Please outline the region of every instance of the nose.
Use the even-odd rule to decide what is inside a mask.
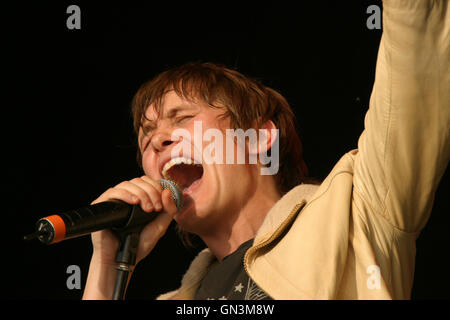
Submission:
[[[151,142],[152,146],[155,151],[160,152],[177,142],[176,140],[172,139],[170,134],[167,132],[158,132],[153,135]]]

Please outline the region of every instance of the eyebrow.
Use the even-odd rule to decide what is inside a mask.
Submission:
[[[193,110],[194,106],[193,105],[185,104],[180,104],[182,105],[177,105],[169,109],[163,116],[163,117],[168,118],[172,118],[178,113],[182,111],[189,110]],[[141,127],[144,134],[140,137],[139,142],[141,143],[143,138],[150,132],[157,128],[156,121],[157,120],[150,120],[145,117],[145,120]]]
[[[190,109],[190,110],[194,109],[194,106],[189,105],[185,104],[180,104],[182,105],[177,105],[169,109],[163,116],[163,117],[167,118],[171,118],[175,116],[178,113],[182,111]],[[156,127],[156,121],[145,118],[147,120],[143,123],[142,127],[153,129]]]

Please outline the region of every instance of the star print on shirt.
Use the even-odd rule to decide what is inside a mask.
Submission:
[[[239,283],[236,287],[235,285],[235,290],[233,291],[238,292],[240,292],[241,293],[243,288],[245,287],[241,284],[243,283]]]
[[[254,283],[248,275],[243,264],[245,252],[252,246],[253,238],[240,245],[237,250],[226,257],[220,262],[211,267],[202,280],[195,294],[195,300],[201,300],[205,299],[210,300],[267,300],[271,299],[267,294]]]

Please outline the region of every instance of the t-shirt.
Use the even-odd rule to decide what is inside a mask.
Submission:
[[[254,239],[251,239],[242,244],[236,251],[227,256],[219,263],[210,269],[202,281],[195,295],[195,299],[202,300],[270,300],[271,298],[253,282],[245,270],[243,262],[245,253],[252,244]]]

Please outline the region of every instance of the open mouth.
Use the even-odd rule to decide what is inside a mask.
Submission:
[[[203,167],[201,164],[197,164],[192,160],[188,158],[181,157],[177,157],[172,159],[165,164],[162,170],[162,174],[164,178],[174,181],[181,189],[184,193],[191,187],[198,183],[201,179],[203,175]]]

